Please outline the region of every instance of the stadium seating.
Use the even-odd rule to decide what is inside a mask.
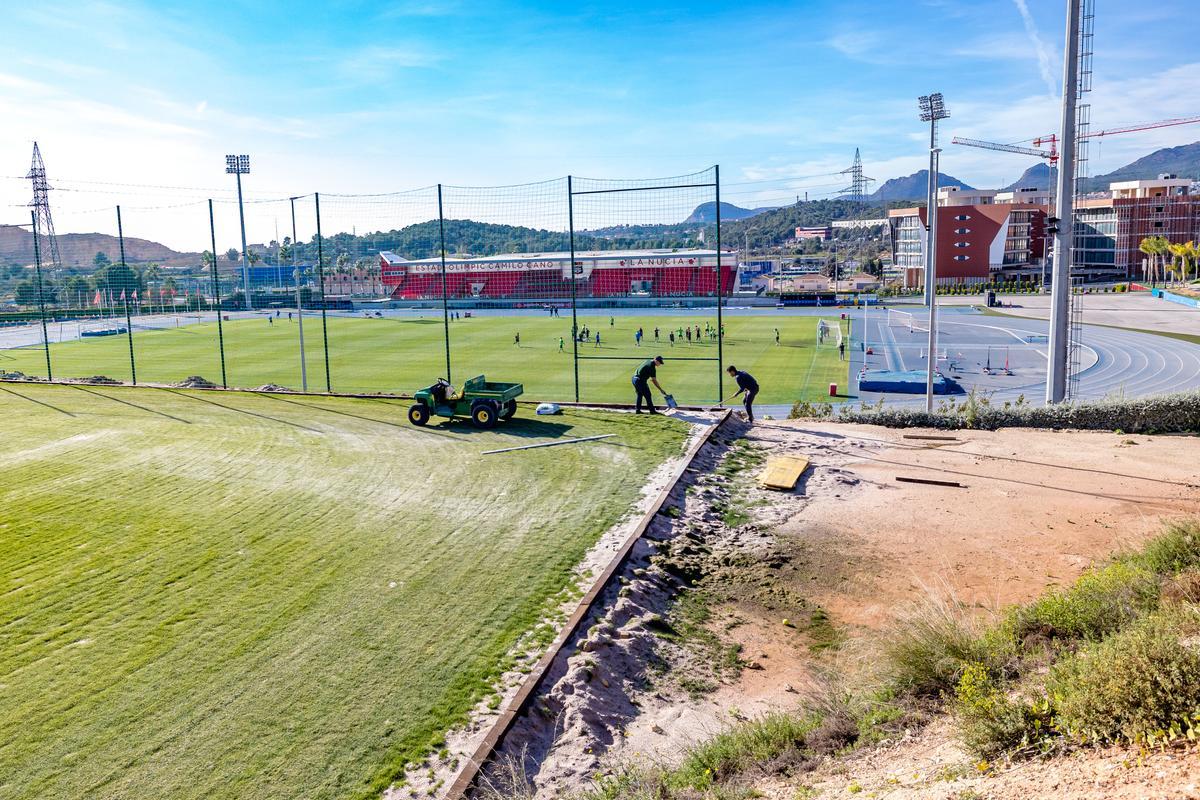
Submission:
[[[664,297],[711,296],[716,294],[718,281],[716,271],[708,267],[669,267],[647,268],[606,267],[594,269],[586,280],[581,280],[575,288],[578,298],[631,297],[631,286],[647,284],[653,296]],[[451,298],[479,297],[488,299],[549,298],[562,298],[571,296],[571,283],[556,270],[514,271],[505,272],[468,273],[451,272],[446,275],[446,291]],[[441,299],[442,293],[442,279],[440,273],[425,274],[384,274],[383,281],[394,299],[413,300]],[[722,267],[720,281],[724,294],[731,293],[735,278],[733,269]]]

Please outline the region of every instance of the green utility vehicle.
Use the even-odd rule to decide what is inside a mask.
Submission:
[[[408,409],[408,419],[413,425],[424,426],[433,415],[449,418],[469,416],[478,428],[492,428],[501,420],[508,420],[516,413],[516,398],[523,393],[523,386],[519,383],[489,382],[481,375],[468,380],[457,393],[448,381],[440,378],[434,385],[418,391],[414,395],[415,404]]]

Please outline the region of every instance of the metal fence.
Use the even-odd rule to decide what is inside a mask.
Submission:
[[[694,402],[709,402],[721,396],[724,356],[723,295],[733,291],[737,256],[721,249],[719,167],[693,174],[649,180],[610,180],[569,177],[531,184],[496,187],[431,186],[410,191],[371,195],[315,194],[276,199],[187,199],[150,206],[119,206],[95,215],[96,227],[115,236],[111,253],[101,246],[85,273],[47,261],[36,251],[37,307],[9,317],[0,333],[0,371],[56,379],[101,377],[129,383],[188,384],[251,388],[275,386],[304,391],[351,393],[408,393],[442,376],[459,383],[478,373],[523,382],[529,396],[548,400],[610,401],[630,398],[629,376],[640,361],[661,352],[668,357],[674,376],[696,389]],[[173,251],[156,243],[182,241]]]

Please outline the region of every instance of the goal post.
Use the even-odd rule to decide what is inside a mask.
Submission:
[[[819,318],[817,322],[817,347],[823,347],[828,346],[837,347],[843,344],[843,328],[840,320]]]

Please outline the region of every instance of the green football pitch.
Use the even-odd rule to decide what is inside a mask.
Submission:
[[[703,316],[614,316],[587,313],[579,321],[592,333],[588,342],[579,344],[580,399],[593,402],[633,402],[630,377],[640,360],[660,353],[667,359],[658,380],[682,404],[705,404],[717,401],[717,344],[703,332],[716,318]],[[456,384],[478,373],[499,380],[523,382],[528,400],[574,400],[575,373],[569,319],[544,316],[475,316],[450,322],[451,377]],[[328,325],[330,387],[336,392],[411,392],[446,374],[444,327],[440,312],[423,317],[362,318],[329,316]],[[831,338],[817,347],[817,318],[810,316],[730,316],[725,317],[724,362],[753,373],[762,387],[759,403],[781,404],[826,398],[830,382],[846,387],[848,370]],[[269,323],[265,318],[237,319],[223,324],[228,384],[248,388],[273,383],[298,390],[301,386],[297,325],[284,316]],[[171,384],[195,374],[220,384],[217,324],[213,323],[150,331],[135,324],[134,349],[139,382]],[[129,346],[125,336],[108,336],[50,345],[55,377],[105,376],[130,381]],[[320,316],[305,316],[306,362],[309,391],[326,391],[326,375]],[[44,376],[46,363],[40,347],[0,351],[0,369]],[[669,341],[670,330],[700,325],[700,341]],[[633,337],[640,326],[645,334],[640,348]],[[725,395],[733,393],[732,383],[725,376]]]
[[[570,586],[573,568],[602,532],[628,513],[653,469],[682,452],[686,427],[673,419],[596,411],[517,419],[484,433],[465,423],[418,429],[406,423],[403,401],[202,392],[166,389],[0,383],[0,574],[0,796],[7,798],[376,798],[405,765],[440,747],[444,733],[484,697],[522,635],[548,640],[538,622]],[[484,456],[493,447],[615,432],[604,442]]]

